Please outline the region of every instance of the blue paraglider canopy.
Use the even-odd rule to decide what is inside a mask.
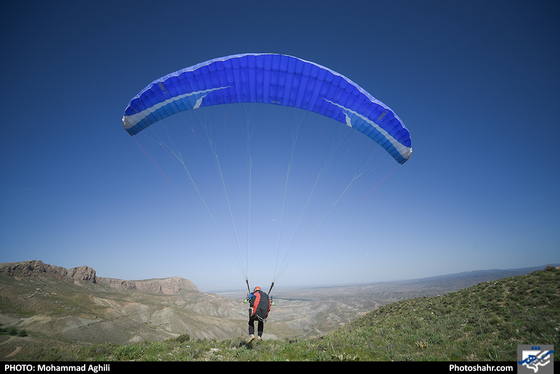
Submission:
[[[152,82],[131,100],[124,113],[123,124],[129,134],[134,135],[158,121],[179,112],[207,106],[236,103],[261,103],[293,107],[318,113],[336,120],[361,132],[379,144],[401,165],[408,160],[412,151],[409,131],[393,111],[362,88],[344,76],[318,64],[287,55],[267,53],[255,53],[228,56],[207,61],[169,74]]]

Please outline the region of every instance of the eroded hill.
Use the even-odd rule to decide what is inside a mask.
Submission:
[[[160,341],[186,334],[195,339],[223,339],[245,336],[247,332],[247,306],[242,303],[244,294],[234,298],[200,292],[189,280],[177,277],[132,281],[98,277],[93,269],[86,266],[71,269],[45,264],[39,261],[0,264],[0,325],[26,331],[29,336],[27,340],[52,340],[95,344],[104,343],[124,344],[145,341]],[[266,335],[268,339],[319,335],[338,327],[367,311],[335,300],[281,300],[275,306],[267,324]],[[0,355],[9,347],[0,343]]]

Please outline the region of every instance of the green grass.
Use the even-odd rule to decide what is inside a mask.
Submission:
[[[543,271],[489,282],[441,296],[410,299],[384,306],[322,337],[302,340],[271,340],[246,344],[245,336],[230,340],[192,340],[185,336],[163,342],[148,342],[126,345],[111,344],[87,346],[72,345],[67,348],[42,348],[18,360],[106,361],[247,361],[251,360],[270,361],[422,361],[475,360],[516,361],[517,344],[552,344],[560,348],[560,270],[550,267]]]

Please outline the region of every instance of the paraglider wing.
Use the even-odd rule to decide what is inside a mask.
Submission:
[[[336,120],[361,132],[382,146],[398,162],[402,164],[408,160],[412,152],[410,134],[399,118],[391,109],[346,77],[320,65],[291,56],[278,54],[239,54],[215,59],[186,68],[157,79],[150,84],[131,100],[125,111],[123,119],[124,127],[130,135],[134,135],[160,120],[176,113],[206,106],[235,103],[262,103],[294,107],[318,113]]]

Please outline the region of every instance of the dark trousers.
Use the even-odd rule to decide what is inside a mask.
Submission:
[[[258,328],[257,326],[258,332],[258,336],[261,337],[262,337],[263,332],[264,328],[264,322],[255,317],[251,318],[250,318],[248,323],[249,327],[249,335],[254,335],[254,325],[255,321],[258,321]]]

